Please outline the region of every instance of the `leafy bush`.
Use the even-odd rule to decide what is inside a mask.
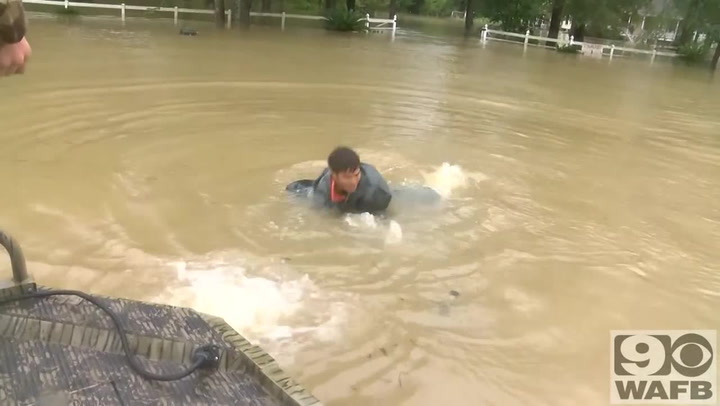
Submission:
[[[708,55],[709,47],[704,43],[691,43],[681,46],[678,50],[678,54],[679,52],[681,58],[687,62],[692,63],[703,63]]]
[[[53,12],[58,16],[71,16],[69,17],[79,16],[80,14],[79,10],[76,9],[71,7],[66,8],[62,7],[57,9]]]
[[[325,25],[326,29],[333,31],[348,32],[358,32],[365,31],[366,27],[364,19],[364,15],[354,11],[342,10],[337,9],[330,12],[326,17]]]
[[[78,9],[72,8],[66,8],[62,7],[55,10],[54,9],[54,13],[58,21],[62,23],[74,23],[78,22],[80,18],[80,13]]]
[[[558,45],[557,47],[557,51],[561,53],[577,54],[582,52],[582,46],[580,45],[575,44],[573,45]]]

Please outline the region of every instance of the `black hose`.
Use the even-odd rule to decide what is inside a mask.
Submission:
[[[17,241],[10,235],[0,230],[0,243],[7,251],[10,257],[12,270],[13,274],[13,278],[16,283],[21,283],[27,279],[28,277],[24,255],[21,247]]]
[[[157,374],[145,371],[133,355],[130,349],[128,339],[126,334],[117,315],[109,308],[97,299],[83,292],[70,290],[56,290],[52,291],[47,291],[28,293],[18,297],[0,299],[0,306],[11,302],[33,298],[41,298],[58,295],[64,295],[77,296],[95,305],[109,315],[113,322],[119,334],[123,349],[131,367],[137,374],[148,380],[163,381],[173,381],[185,378],[200,368],[217,368],[219,361],[219,348],[214,345],[207,345],[197,348],[193,355],[193,364],[186,370],[172,374],[164,375]]]

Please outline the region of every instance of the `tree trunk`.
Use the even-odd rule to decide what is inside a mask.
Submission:
[[[475,0],[466,0],[466,4],[465,29],[465,37],[469,37],[472,33],[473,30],[474,20],[473,4]]]
[[[718,62],[720,59],[720,41],[718,41],[710,66],[712,71],[716,71],[717,70]]]
[[[329,11],[335,9],[336,5],[336,0],[325,0],[325,4],[324,7],[326,11]]]
[[[586,25],[585,23],[578,23],[576,24],[574,21],[571,30],[574,42],[582,42],[584,41],[584,37]]]
[[[348,11],[356,10],[355,9],[355,0],[346,0],[346,7]]]
[[[681,24],[681,29],[679,39],[676,40],[678,46],[686,45],[694,41],[694,33],[697,27],[698,13],[700,2],[699,0],[691,0],[688,4],[686,12]]]
[[[252,0],[241,0],[240,16],[239,17],[240,26],[244,28],[249,28],[251,24],[251,19],[250,14],[252,6]]]
[[[397,12],[397,0],[390,0],[389,7],[389,19],[393,19],[395,16]]]
[[[693,38],[695,29],[691,23],[686,23],[684,20],[681,24],[680,34],[677,40],[677,44],[680,46],[688,44],[693,42]]]
[[[563,18],[563,13],[566,0],[554,0],[552,9],[551,18],[549,26],[549,30],[548,37],[551,38],[557,39],[559,34],[560,29]],[[553,43],[547,42],[545,46],[554,46]]]
[[[261,10],[262,12],[267,13],[271,12],[272,6],[272,0],[262,0],[261,6]]]
[[[217,28],[223,28],[225,24],[225,0],[214,0],[215,16],[215,20]]]

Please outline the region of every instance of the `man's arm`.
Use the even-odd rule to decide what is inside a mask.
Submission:
[[[360,201],[361,210],[374,214],[374,213],[378,213],[386,210],[388,207],[392,198],[392,196],[388,189],[381,187],[377,187],[372,190],[373,191],[363,198],[361,203]]]
[[[19,42],[26,36],[26,23],[24,10],[21,0],[0,0],[0,47],[1,47],[7,44],[14,44]]]

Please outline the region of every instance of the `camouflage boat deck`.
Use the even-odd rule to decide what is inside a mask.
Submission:
[[[207,344],[215,344],[221,348],[220,365],[217,370],[199,370],[181,380],[166,382],[146,380],[131,369],[122,348],[118,333],[108,315],[94,305],[74,296],[52,296],[45,298],[32,298],[0,305],[0,405],[148,405],[152,404],[189,405],[269,405],[320,406],[319,401],[285,375],[273,359],[260,348],[252,345],[221,319],[187,309],[112,298],[98,298],[118,315],[128,336],[130,347],[145,370],[155,373],[174,373],[189,368],[194,349]],[[0,299],[40,289],[26,274],[14,272],[16,279],[0,284]]]

